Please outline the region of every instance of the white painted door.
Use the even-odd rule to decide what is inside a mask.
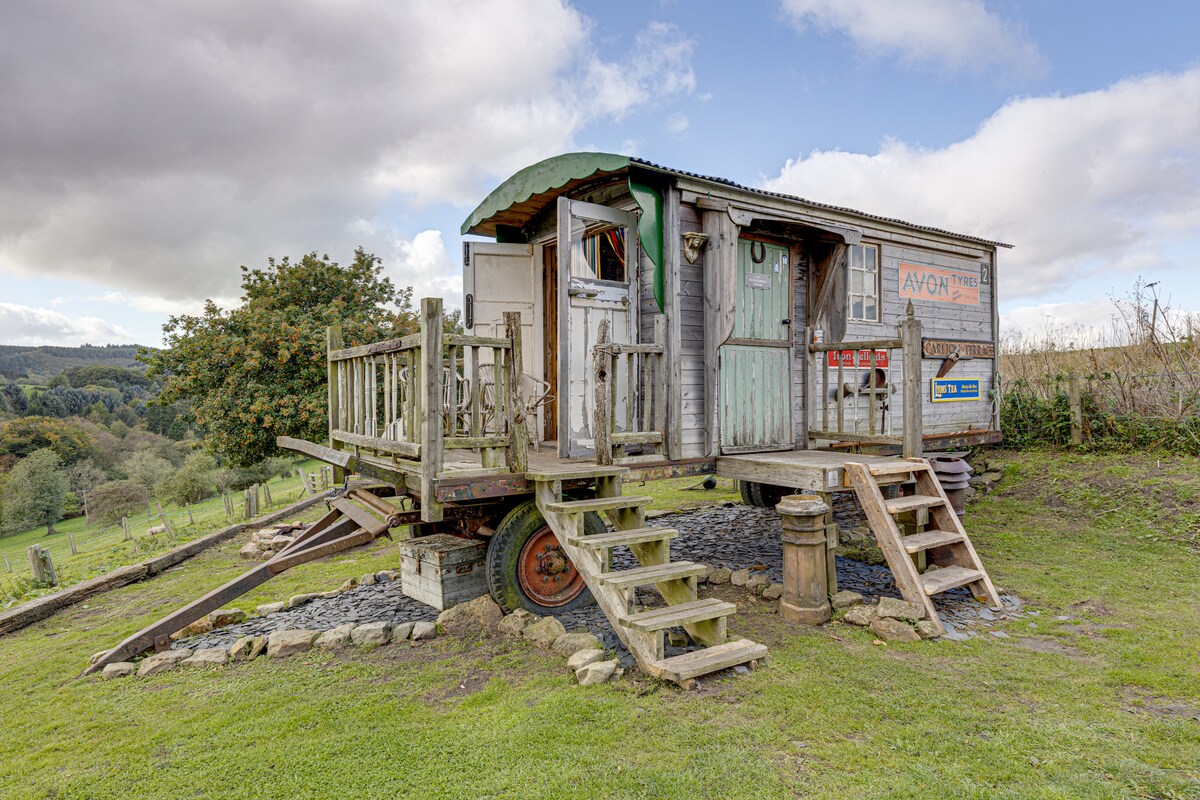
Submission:
[[[534,258],[535,246],[528,244],[505,244],[485,242],[463,242],[464,326],[466,334],[487,337],[504,337],[504,312],[520,312],[522,327],[522,360],[524,372],[540,380],[543,376],[542,341],[543,336],[542,315],[541,268],[539,260]],[[481,352],[481,362],[491,362],[491,351],[485,348]],[[541,431],[540,409],[536,426],[530,425],[531,430]]]
[[[559,314],[559,388],[563,395],[559,402],[559,453],[565,457],[593,454],[595,435],[593,429],[594,398],[593,353],[601,321],[609,321],[609,342],[630,343],[637,341],[637,266],[636,219],[634,213],[560,197],[558,208],[558,246],[559,308],[567,311]],[[622,369],[616,377],[618,403],[615,415],[619,431],[625,416],[628,377]],[[619,260],[615,255],[623,249]]]

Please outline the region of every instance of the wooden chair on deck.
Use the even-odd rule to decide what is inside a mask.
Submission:
[[[527,373],[522,373],[519,390],[525,405],[527,416],[534,416],[540,408],[553,401],[554,397],[550,393],[550,384],[546,381],[535,378]],[[491,364],[481,365],[479,377],[484,411],[484,424],[486,428],[497,417],[495,377],[495,366]],[[537,452],[540,444],[540,436],[536,425],[530,425],[529,430],[531,442]]]

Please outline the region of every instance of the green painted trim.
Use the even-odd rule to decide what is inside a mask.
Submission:
[[[663,264],[664,246],[663,222],[664,224],[662,195],[657,189],[629,178],[630,192],[641,211],[638,222],[638,234],[642,247],[655,266],[652,281],[653,294],[660,311],[664,311],[664,271]]]
[[[587,177],[597,172],[613,172],[628,168],[631,159],[627,156],[594,152],[564,154],[547,159],[520,170],[491,192],[461,225],[460,233],[466,235],[475,227],[500,212],[535,195],[560,187],[571,181]]]

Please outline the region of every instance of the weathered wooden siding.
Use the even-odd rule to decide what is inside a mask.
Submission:
[[[792,396],[794,445],[799,448],[807,448],[807,362],[805,348],[805,336],[808,323],[807,316],[807,296],[809,265],[809,256],[800,245],[792,250],[792,285],[793,289],[792,338],[793,343],[792,376],[793,387]]]
[[[899,245],[882,242],[880,246],[882,320],[878,323],[848,321],[846,339],[886,338],[896,335],[896,327],[904,317],[909,300],[900,297],[899,279],[901,262],[952,270],[979,276],[982,264],[992,269],[992,253],[981,250],[978,258],[910,245]],[[988,359],[963,360],[956,364],[946,378],[979,378],[984,399],[933,404],[929,400],[929,382],[936,374],[942,362],[934,359],[922,359],[923,421],[924,434],[991,428],[992,412],[988,393],[992,386],[995,365]],[[994,342],[997,335],[993,328],[993,290],[994,280],[979,286],[979,301],[977,306],[913,299],[915,316],[922,321],[924,337]],[[898,388],[891,401],[891,416],[897,421],[903,418],[903,402],[900,392],[902,370],[898,359],[891,369],[890,380]],[[864,243],[872,243],[869,230],[864,230]]]
[[[705,423],[704,322],[703,300],[704,296],[703,255],[693,264],[689,264],[682,254],[682,237],[674,245],[680,248],[680,279],[681,351],[682,413],[680,423],[682,427],[682,457],[687,458],[703,457],[706,449]],[[680,205],[680,233],[702,232],[702,224],[694,206]]]

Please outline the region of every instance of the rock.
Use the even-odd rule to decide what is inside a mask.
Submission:
[[[249,542],[240,549],[239,554],[241,558],[249,560],[258,560],[263,552],[256,542]]]
[[[375,585],[378,582],[374,573],[364,573],[358,580],[358,584],[365,586]]]
[[[136,673],[138,669],[137,665],[131,662],[118,662],[106,665],[101,673],[100,677],[105,680],[127,677]]]
[[[175,650],[169,650],[153,654],[142,661],[138,668],[137,673],[138,677],[145,677],[168,671],[177,667],[179,663],[192,655],[192,651],[187,649],[179,649]]]
[[[524,630],[522,636],[537,646],[548,650],[557,639],[566,633],[564,626],[556,619],[552,617],[546,617],[528,626]]]
[[[276,535],[266,543],[266,548],[274,553],[284,549],[295,541],[294,537],[283,535]]]
[[[589,633],[567,633],[554,640],[550,650],[558,655],[567,658],[582,650],[589,649],[601,649],[602,645],[596,637]]]
[[[416,623],[412,622],[406,622],[393,626],[392,631],[392,641],[395,642],[406,640],[411,636]]]
[[[214,647],[195,651],[193,655],[179,662],[182,666],[195,667],[207,667],[220,666],[226,664],[230,658],[227,649],[222,647]]]
[[[243,610],[236,608],[220,609],[212,612],[207,616],[214,628],[218,628],[241,623],[245,621],[247,616]]]
[[[350,645],[351,641],[351,633],[355,627],[355,623],[346,623],[326,631],[316,638],[314,645],[315,647],[331,649],[346,647]]]
[[[214,628],[212,621],[207,617],[195,621],[184,627],[178,634],[179,639],[211,632]]]
[[[283,610],[287,607],[287,602],[275,602],[273,603],[268,603],[257,606],[256,613],[263,616]]]
[[[619,665],[617,659],[606,661],[600,661],[588,664],[577,670],[575,674],[580,686],[589,686],[604,683],[612,677]]]
[[[525,628],[542,618],[524,609],[517,609],[503,618],[497,626],[498,632],[512,638],[520,638]]]
[[[355,589],[358,585],[358,580],[354,578],[348,578],[337,591],[340,593],[345,593]]]
[[[935,638],[940,635],[934,622],[930,620],[922,620],[917,622],[916,629],[921,639],[930,639]]]
[[[477,635],[482,632],[487,633],[495,632],[504,616],[503,611],[490,595],[484,595],[468,602],[459,604],[441,612],[437,619],[437,623],[444,632],[453,635]]]
[[[89,667],[93,665],[103,657],[107,655],[110,651],[106,650],[95,653],[89,658],[88,663]]]
[[[834,610],[846,609],[865,604],[865,598],[859,593],[847,590],[843,590],[834,594],[832,598],[832,606]]]
[[[420,621],[415,623],[412,629],[410,638],[413,643],[418,642],[432,640],[437,637],[437,627],[435,623],[427,621]]]
[[[229,649],[229,657],[232,662],[248,661],[260,654],[266,642],[266,638],[262,636],[247,636],[237,639]],[[261,645],[255,653],[255,647],[256,643],[261,643]]]
[[[723,567],[715,568],[708,576],[707,582],[712,585],[718,585],[730,583],[732,574],[730,570]]]
[[[874,607],[865,605],[851,607],[846,613],[843,620],[848,623],[860,626],[869,626],[877,617],[876,612]]]
[[[750,579],[749,570],[747,569],[739,569],[731,573],[730,581],[732,585],[742,587],[746,585]]]
[[[287,601],[287,608],[293,608],[303,604],[315,598],[319,597],[319,593],[306,593],[293,596]]]
[[[576,672],[586,666],[597,662],[603,660],[604,654],[602,650],[598,649],[582,649],[571,655],[567,662],[567,666],[572,672]]]
[[[320,631],[312,630],[299,630],[287,629],[271,633],[269,637],[266,651],[268,656],[274,658],[283,658],[306,652],[310,649],[313,643],[320,634]]]
[[[771,584],[765,588],[762,594],[762,597],[767,600],[773,600],[778,599],[783,596],[783,584]]]
[[[383,570],[377,574],[377,579],[380,581],[391,581],[400,580],[401,576],[401,572],[397,570]]]
[[[869,624],[870,630],[883,640],[889,642],[915,642],[920,641],[920,636],[911,626],[895,618],[878,618]]]
[[[253,660],[266,652],[269,642],[268,637],[263,635],[255,635],[252,640],[252,644],[246,660]]]
[[[881,597],[876,612],[878,617],[891,619],[916,621],[925,617],[925,611],[924,607],[916,604],[890,597]]]
[[[355,626],[350,635],[350,639],[356,646],[380,646],[388,644],[391,640],[391,625],[386,622],[374,622]]]
[[[765,574],[758,573],[750,577],[745,584],[746,588],[754,591],[759,594],[763,589],[771,583]]]
[[[989,631],[990,635],[997,638],[1010,638],[1008,633],[1001,631],[997,630]]]

